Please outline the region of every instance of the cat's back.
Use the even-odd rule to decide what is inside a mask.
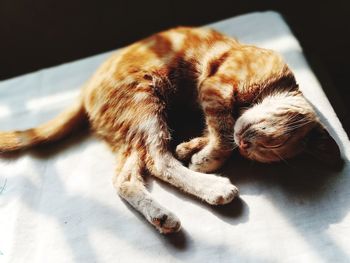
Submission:
[[[206,66],[205,57],[213,56],[223,48],[227,48],[227,45],[240,45],[236,41],[210,28],[182,27],[178,27],[157,33],[134,43],[116,52],[101,65],[87,84],[85,88],[85,94],[90,94],[96,90],[105,94],[117,87],[130,87],[130,83],[141,82],[150,77],[149,74],[159,80],[172,81],[176,82],[184,78],[193,80],[199,76],[204,70]],[[120,88],[119,92],[124,92]]]
[[[184,55],[190,50],[195,49],[203,52],[213,45],[218,42],[230,42],[238,44],[235,40],[214,30],[210,28],[202,27],[187,27],[182,26],[174,28],[168,30],[157,33],[130,46],[130,50],[143,52],[148,53],[151,55],[155,55],[159,58],[163,58],[173,54]]]
[[[240,46],[237,41],[209,28],[197,27],[177,27],[154,34],[149,37],[145,38],[117,51],[102,64],[91,78],[89,82],[95,85],[106,80],[104,79],[121,81],[130,78],[130,74],[134,76],[136,72],[152,72],[165,75],[175,68],[180,67],[186,63],[201,65],[202,63],[201,59],[211,50],[217,50],[217,47],[226,45],[235,46]]]
[[[192,62],[200,61],[204,54],[218,43],[224,43],[232,45],[239,43],[234,40],[212,29],[208,28],[184,27],[177,27],[154,34],[127,47],[124,51],[120,58],[119,71],[125,70],[134,72],[136,68],[139,70],[156,70],[160,71],[173,66],[181,60],[183,61]]]

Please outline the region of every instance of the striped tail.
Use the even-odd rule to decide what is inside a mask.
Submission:
[[[66,110],[50,121],[35,128],[30,129],[21,131],[0,132],[0,152],[6,152],[19,150],[27,148],[44,143],[54,141],[62,138],[70,133],[79,126],[86,118],[86,114],[83,105],[81,101],[78,102]]]

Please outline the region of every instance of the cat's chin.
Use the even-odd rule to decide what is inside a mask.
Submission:
[[[240,155],[247,159],[248,159],[253,161],[262,162],[264,161],[260,160],[262,158],[257,158],[254,154],[246,151],[239,148],[239,151]]]
[[[240,154],[247,159],[258,162],[263,163],[269,164],[270,163],[275,163],[281,161],[280,159],[265,158],[261,156],[258,154],[251,152],[247,152],[241,149],[239,149]]]

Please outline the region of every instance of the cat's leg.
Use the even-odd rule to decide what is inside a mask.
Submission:
[[[213,205],[225,204],[231,202],[234,197],[238,195],[238,189],[232,184],[228,178],[210,174],[199,173],[191,170],[186,167],[173,156],[169,150],[169,142],[171,137],[163,114],[159,111],[153,114],[150,114],[139,122],[137,128],[143,142],[134,146],[139,148],[138,149],[147,151],[142,159],[145,160],[146,166],[150,173],[162,180],[172,185]],[[134,142],[136,137],[134,136]]]
[[[149,168],[152,174],[164,181],[169,183],[178,188],[205,201],[210,204],[215,205],[222,205],[231,202],[238,194],[238,189],[232,184],[228,178],[219,176],[212,174],[205,174],[193,171],[184,166],[172,156],[170,152],[164,152],[160,153],[152,154],[153,161]]]
[[[138,211],[153,225],[162,233],[170,233],[179,231],[181,225],[179,219],[172,213],[158,203],[145,188],[141,173],[142,167],[142,163],[136,151],[130,154],[129,156],[120,158],[120,159],[117,165],[117,172],[113,179],[113,183],[119,195]]]
[[[209,78],[203,82],[199,90],[199,98],[205,116],[208,134],[208,143],[198,152],[193,155],[189,167],[192,170],[202,172],[211,172],[220,168],[231,154],[234,147],[233,139],[234,125],[234,120],[232,115],[233,99],[233,89],[232,85],[224,83],[218,75],[213,77]]]
[[[205,174],[193,171],[186,167],[173,156],[169,150],[169,145],[170,135],[164,116],[161,114],[155,114],[143,119],[143,121],[139,123],[139,127],[148,127],[144,130],[148,132],[143,134],[142,140],[143,144],[139,147],[146,150],[147,153],[145,158],[148,170],[155,176],[162,180],[171,184],[176,187],[209,203],[215,205],[230,203],[234,197],[238,195],[238,189],[232,184],[228,178],[223,177],[212,174]]]
[[[189,161],[193,154],[194,154],[198,152],[206,146],[209,140],[207,137],[198,137],[186,142],[184,142],[180,144],[176,147],[176,156],[179,160],[184,161]]]
[[[171,135],[168,129],[165,117],[165,103],[160,95],[154,91],[156,89],[144,84],[139,84],[138,87],[143,87],[143,94],[145,88],[148,92],[148,96],[137,98],[137,102],[134,100],[128,102],[130,107],[130,103],[134,103],[135,110],[140,108],[138,115],[133,111],[134,116],[127,120],[131,123],[127,128],[124,137],[127,145],[133,145],[133,148],[143,153],[141,159],[145,161],[147,169],[154,175],[166,182],[206,201],[211,204],[225,204],[233,200],[238,193],[238,189],[226,178],[214,175],[207,175],[193,171],[182,165],[169,151]],[[129,198],[131,204],[139,205],[138,203]],[[165,89],[157,88],[157,92]],[[144,211],[146,218],[149,216]],[[129,185],[128,181],[123,185]],[[121,177],[128,179],[128,176]],[[141,195],[145,195],[144,191]],[[150,88],[149,92],[147,88]],[[126,198],[128,197],[122,194]]]

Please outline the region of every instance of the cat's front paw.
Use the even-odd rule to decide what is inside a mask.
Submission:
[[[205,147],[208,142],[208,138],[204,137],[198,137],[186,142],[179,144],[176,148],[176,156],[179,160],[183,161],[187,161],[190,160],[191,156]]]
[[[192,156],[191,161],[189,165],[189,169],[199,172],[208,173],[213,172],[221,168],[227,159],[229,157],[230,153],[229,151],[222,151],[214,150],[209,147],[206,147],[200,151]]]
[[[208,173],[213,172],[219,169],[224,163],[226,159],[220,159],[208,156],[201,156],[200,154],[196,154],[192,156],[191,161],[188,168],[194,171],[205,173]]]
[[[150,216],[151,218],[150,222],[155,226],[160,233],[164,234],[168,234],[172,233],[177,232],[181,229],[181,224],[179,219],[172,213],[168,211],[165,211],[159,210],[157,211],[152,211]]]
[[[215,176],[216,180],[212,180],[204,193],[203,198],[206,202],[212,205],[221,205],[229,203],[237,196],[239,195],[239,191],[237,187],[232,184],[228,178]]]

